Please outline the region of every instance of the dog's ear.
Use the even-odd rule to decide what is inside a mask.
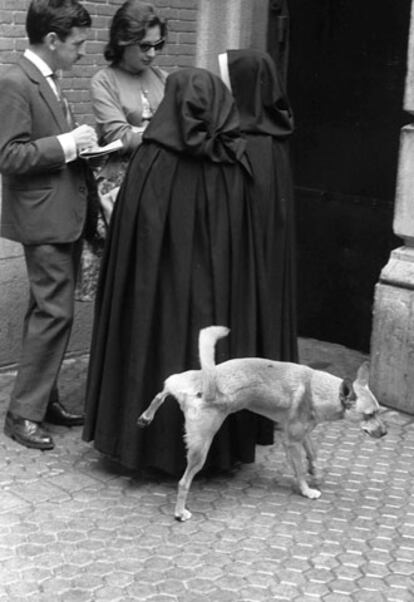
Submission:
[[[369,383],[369,371],[370,365],[368,361],[365,361],[360,367],[358,370],[357,374],[356,381],[360,386],[367,386]]]
[[[340,386],[339,397],[342,405],[345,410],[351,409],[355,405],[356,396],[351,379],[344,379]]]

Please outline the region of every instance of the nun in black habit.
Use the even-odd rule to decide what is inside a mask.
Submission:
[[[144,135],[143,142],[133,156],[116,203],[103,260],[96,301],[86,400],[86,421],[82,437],[103,453],[130,469],[154,468],[175,475],[181,475],[186,465],[183,437],[183,416],[175,400],[168,400],[162,407],[150,427],[143,430],[137,427],[137,418],[161,389],[165,378],[173,373],[199,368],[197,345],[199,329],[212,324],[226,325],[231,329],[230,336],[219,343],[216,356],[218,362],[234,357],[264,355],[264,323],[268,310],[266,295],[262,295],[260,258],[257,252],[250,200],[246,193],[246,183],[251,178],[249,165],[245,155],[245,142],[240,134],[238,113],[231,94],[219,78],[203,69],[191,68],[174,72],[167,79],[165,96]],[[241,412],[228,418],[215,438],[205,467],[227,470],[237,462],[254,462],[256,443],[273,443],[273,423],[248,412]],[[262,438],[260,426],[264,423],[268,425],[266,438]]]
[[[256,242],[261,240],[265,274],[264,282],[270,299],[270,310],[266,317],[267,331],[266,352],[270,359],[298,362],[296,314],[296,278],[295,255],[294,194],[290,160],[289,139],[294,130],[293,115],[283,83],[273,60],[267,53],[253,49],[230,50],[219,56],[220,71],[223,80],[233,93],[240,115],[240,127],[246,139],[246,151],[252,171],[249,188],[255,213]]]

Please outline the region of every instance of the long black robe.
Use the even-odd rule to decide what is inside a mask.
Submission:
[[[164,99],[144,134],[144,141],[133,156],[116,203],[104,256],[97,295],[86,399],[86,422],[82,438],[93,441],[96,448],[131,469],[156,468],[177,476],[185,467],[185,452],[183,440],[183,416],[175,400],[166,400],[148,429],[140,430],[135,423],[170,374],[199,367],[197,346],[199,329],[212,324],[227,325],[231,330],[230,336],[219,343],[216,356],[218,362],[233,357],[264,355],[262,319],[267,310],[267,299],[261,298],[260,275],[254,237],[250,201],[246,193],[246,182],[251,177],[244,153],[245,143],[240,136],[238,114],[231,95],[219,78],[202,69],[183,69],[168,76]],[[227,469],[237,461],[254,462],[256,442],[272,443],[268,420],[267,436],[263,439],[258,426],[265,420],[247,412],[242,412],[228,418],[214,440],[205,466]]]
[[[268,339],[266,345],[267,358],[297,362],[296,287],[294,206],[294,194],[290,160],[289,139],[294,130],[293,115],[283,84],[272,59],[267,53],[255,49],[227,50],[227,64],[231,87],[240,115],[240,127],[247,141],[246,152],[250,162],[253,177],[249,187],[253,207],[255,211],[256,241],[262,236],[265,276],[266,287],[270,300],[270,310],[266,317]]]

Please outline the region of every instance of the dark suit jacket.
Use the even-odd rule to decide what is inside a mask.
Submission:
[[[18,63],[10,68],[0,80],[0,113],[2,121],[0,125],[0,172],[2,176],[2,216],[0,232],[1,236],[26,244],[66,243],[75,241],[81,236],[85,221],[87,197],[87,188],[85,180],[85,161],[78,160],[65,164],[64,154],[56,136],[69,130],[62,108],[49,84],[41,73],[30,61],[23,57]]]

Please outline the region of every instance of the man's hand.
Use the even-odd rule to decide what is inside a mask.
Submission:
[[[95,131],[90,125],[83,124],[74,129],[72,132],[76,145],[78,155],[82,150],[84,150],[93,147],[97,145],[97,136]]]

